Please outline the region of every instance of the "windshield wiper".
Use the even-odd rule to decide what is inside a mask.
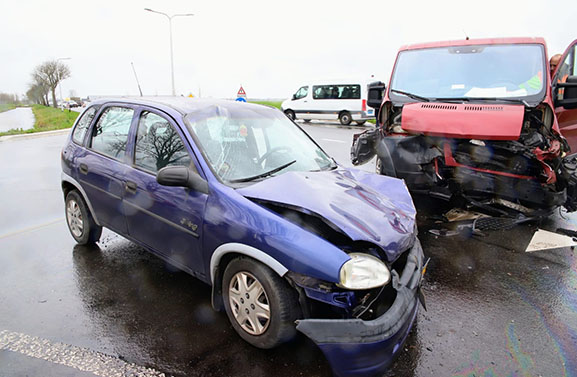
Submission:
[[[394,89],[391,89],[391,92],[397,93],[409,97],[409,98],[424,102],[430,102],[431,100],[431,98],[429,98],[418,95],[412,93]]]
[[[250,177],[243,178],[231,180],[229,180],[229,182],[234,183],[247,182],[267,177],[288,167],[296,162],[296,160],[287,163],[276,168],[261,174]]]
[[[333,159],[332,162],[329,164],[318,169],[310,170],[310,172],[311,172],[330,171],[335,169],[338,168],[338,165]]]
[[[521,103],[527,107],[531,106],[523,99],[510,98],[492,97],[448,97],[446,98],[437,98],[438,101],[458,101],[469,102],[478,100],[479,101],[498,101],[516,103]]]

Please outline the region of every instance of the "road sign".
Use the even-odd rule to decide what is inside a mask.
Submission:
[[[246,99],[247,97],[246,93],[242,86],[241,84],[241,86],[237,93],[237,98],[242,98]]]
[[[236,101],[241,102],[247,102],[247,101],[246,99],[242,97],[238,97],[237,99],[236,97]]]

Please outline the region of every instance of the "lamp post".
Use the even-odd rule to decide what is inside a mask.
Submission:
[[[58,84],[59,90],[60,98],[61,104],[63,99],[62,96],[61,84],[60,81],[62,80],[59,80]],[[61,60],[69,60],[72,58],[68,57],[65,57],[61,58],[57,58],[56,61],[57,62]]]
[[[169,15],[165,13],[153,10],[149,8],[144,8],[144,10],[155,13],[160,14],[164,16],[168,19],[169,23],[170,48],[171,73],[172,95],[175,96],[174,72],[173,53],[172,29],[172,18],[177,17],[193,16],[195,14],[179,14]]]

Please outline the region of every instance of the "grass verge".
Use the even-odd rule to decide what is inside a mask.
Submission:
[[[248,102],[258,104],[265,105],[271,107],[273,107],[279,109],[281,108],[282,101],[250,101]]]
[[[77,112],[57,109],[40,105],[33,105],[32,108],[35,118],[34,128],[25,130],[19,129],[15,129],[4,132],[0,132],[0,136],[32,133],[70,128],[74,123],[79,114]]]
[[[0,104],[0,113],[16,108],[16,105],[14,104]]]

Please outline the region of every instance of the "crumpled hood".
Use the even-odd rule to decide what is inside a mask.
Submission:
[[[403,106],[401,125],[404,130],[410,133],[455,138],[490,140],[517,140],[520,135],[523,123],[525,109],[523,105],[481,104],[461,104],[428,102],[407,104]]]
[[[380,246],[386,253],[389,261],[395,260],[402,252],[412,245],[416,236],[415,225],[416,211],[409,193],[403,181],[398,179],[364,172],[359,170],[340,168],[332,171],[314,172],[288,172],[236,191],[245,197],[286,204],[306,209],[317,214],[331,222],[354,241],[366,241]]]

